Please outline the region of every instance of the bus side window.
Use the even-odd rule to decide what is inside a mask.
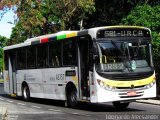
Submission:
[[[67,66],[65,65],[69,66],[67,65],[77,65],[77,53],[76,55],[77,52],[76,47],[76,43],[74,39],[73,40],[71,39],[68,40],[63,42],[63,65]]]
[[[49,66],[52,67],[59,67],[61,64],[61,43],[56,41],[55,41],[51,43],[50,42],[49,49]]]
[[[36,66],[36,47],[35,46],[31,46],[27,48],[27,68],[35,68]]]
[[[17,69],[25,69],[26,67],[26,49],[24,48],[18,48],[17,51]]]
[[[8,70],[8,59],[9,59],[8,55],[8,51],[4,51],[4,60],[5,70]]]
[[[48,47],[47,44],[41,44],[37,46],[37,66],[38,68],[42,68],[48,66],[48,53],[47,55],[48,51]]]

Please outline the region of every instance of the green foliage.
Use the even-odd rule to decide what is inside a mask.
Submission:
[[[159,18],[160,20],[160,5],[159,5],[152,7],[150,5],[144,4],[146,5],[140,5],[136,6],[126,18],[123,18],[122,22],[128,25],[136,25],[145,26],[150,28],[154,31],[160,29],[159,27],[160,25]]]
[[[18,22],[13,30],[11,37],[12,38],[9,43],[10,44],[18,43],[24,41],[25,39],[45,34],[52,33],[56,32],[56,31],[72,29],[72,30],[79,29],[78,26],[78,22],[82,19],[87,19],[86,15],[91,13],[95,11],[94,2],[94,0],[35,0],[28,0],[24,1],[20,0],[14,0],[12,1],[8,0],[4,0],[6,1],[1,1],[0,7],[2,7],[6,10],[6,6],[10,8],[16,8],[12,6],[15,5],[17,9],[14,9],[18,16]]]
[[[155,32],[152,32],[153,40],[153,52],[154,64],[157,72],[160,74],[160,31],[159,34],[156,30]]]
[[[160,71],[159,72],[160,65],[159,67],[160,63],[160,53],[159,55],[160,47],[160,21],[159,23],[160,17],[160,5],[153,6],[147,5],[149,4],[145,4],[143,5],[137,5],[130,13],[127,17],[123,18],[122,23],[128,25],[135,25],[144,26],[150,28],[152,32],[153,41],[152,42],[153,46],[154,46],[153,50],[154,58],[153,56],[154,60],[154,63],[156,68],[159,73]]]
[[[0,36],[0,73],[2,71],[3,67],[3,48],[6,44],[8,40],[6,37]]]
[[[4,48],[2,47],[6,46],[6,44],[9,39],[3,36],[0,36],[0,48]]]
[[[89,19],[85,20],[85,26],[83,27],[87,28],[101,26],[118,25],[120,24],[122,19],[127,17],[126,16],[131,12],[133,8],[134,9],[137,5],[142,5],[147,4],[153,6],[158,5],[160,4],[160,0],[95,0],[95,4],[96,12],[92,13],[93,14],[89,15]]]
[[[136,0],[136,2],[132,0],[95,0],[95,4],[96,12],[95,12],[89,16],[89,19],[85,21],[86,23],[85,27],[87,28],[101,26],[116,25],[120,23],[122,18],[126,16],[130,11],[140,0]]]

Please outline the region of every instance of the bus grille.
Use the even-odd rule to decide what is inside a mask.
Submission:
[[[139,97],[143,95],[136,95],[134,96],[120,96],[120,98],[130,98]]]
[[[128,92],[123,92],[119,93],[119,97],[122,98],[131,98],[143,96],[144,92],[145,91],[136,91],[137,94],[132,96],[128,96],[127,93]]]

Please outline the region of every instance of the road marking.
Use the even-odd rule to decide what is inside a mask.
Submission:
[[[12,103],[14,101],[8,100],[7,101],[7,102],[11,102]]]
[[[71,113],[74,115],[86,116],[90,116],[90,115],[78,113]]]
[[[50,111],[54,111],[54,109],[49,109]]]
[[[79,113],[71,113],[75,115],[79,115]]]
[[[36,108],[40,108],[42,107],[36,106],[30,106]]]
[[[53,110],[57,112],[63,112],[60,110]]]
[[[1,98],[0,98],[0,100],[5,100]]]
[[[59,112],[63,112],[60,110],[52,109],[48,109],[51,111]]]
[[[27,105],[22,103],[17,103],[17,104],[25,106],[23,105]]]

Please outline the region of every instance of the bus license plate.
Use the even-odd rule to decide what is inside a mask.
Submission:
[[[128,91],[127,94],[127,96],[133,96],[137,95],[136,91]]]

